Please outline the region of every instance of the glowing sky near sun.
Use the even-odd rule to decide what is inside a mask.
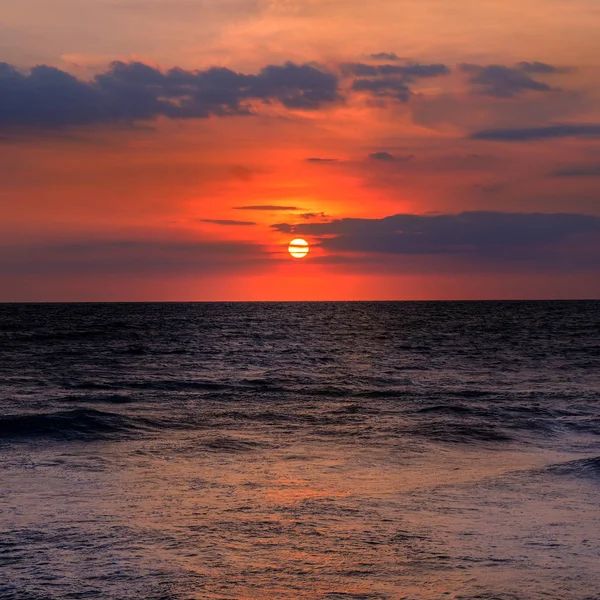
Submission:
[[[264,0],[23,0],[0,4],[0,106],[0,300],[217,300],[411,298],[597,297],[600,293],[600,64],[600,4],[592,0]],[[309,241],[311,253],[301,261],[291,258],[287,244],[297,236]]]

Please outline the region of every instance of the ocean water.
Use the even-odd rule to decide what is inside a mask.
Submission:
[[[90,599],[124,600],[245,599],[552,599],[584,600],[600,599],[600,302],[566,302],[99,304],[0,305],[0,598],[19,600]]]

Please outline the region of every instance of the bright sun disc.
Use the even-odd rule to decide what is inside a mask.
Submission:
[[[309,250],[309,246],[307,242],[303,239],[298,238],[291,241],[288,247],[288,250],[291,256],[295,258],[304,258],[308,254]]]

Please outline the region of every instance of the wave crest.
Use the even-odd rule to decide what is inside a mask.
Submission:
[[[71,440],[97,439],[115,435],[131,433],[151,423],[141,419],[135,419],[115,413],[84,408],[40,414],[21,414],[4,416],[0,418],[0,440],[43,438]]]

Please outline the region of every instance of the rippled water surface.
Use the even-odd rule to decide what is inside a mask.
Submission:
[[[591,600],[600,598],[600,302],[451,302],[447,303],[323,303],[0,305],[0,598],[18,600],[79,598],[172,600],[321,598],[335,600],[422,598]]]

